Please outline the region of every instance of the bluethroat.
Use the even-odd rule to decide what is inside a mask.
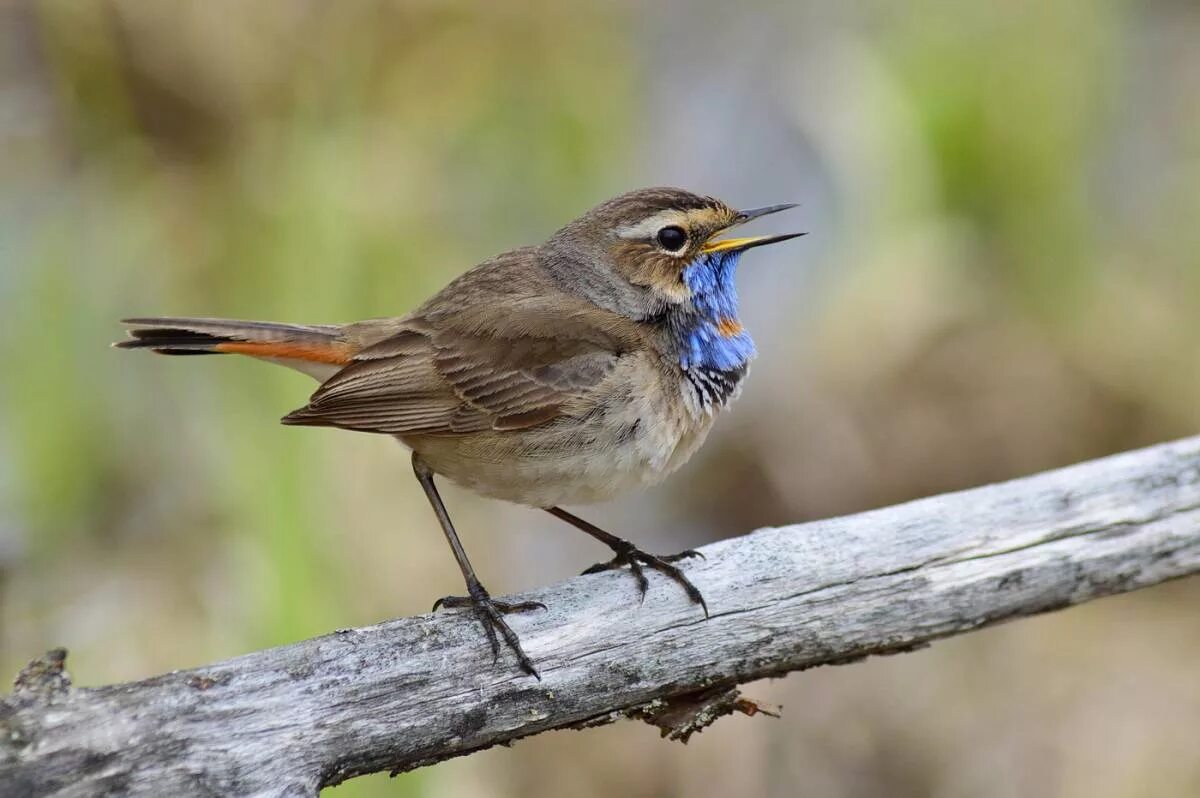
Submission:
[[[504,616],[543,605],[494,600],[476,577],[434,482],[442,476],[485,496],[540,508],[609,546],[615,556],[584,573],[628,566],[643,596],[648,585],[645,569],[657,570],[676,582],[708,616],[703,596],[674,562],[696,553],[658,557],[560,508],[605,500],[631,489],[657,484],[687,461],[703,442],[717,414],[738,394],[756,348],[739,320],[734,274],[743,253],[752,248],[795,238],[798,234],[721,239],[723,231],[794,205],[738,210],[716,199],[673,188],[651,188],[623,194],[592,209],[538,245],[503,253],[467,271],[409,315],[338,325],[306,325],[199,318],[135,318],[125,320],[130,338],[116,345],[173,355],[242,354],[297,369],[321,381],[307,405],[284,416],[283,424],[335,427],[394,436],[412,450],[412,465],[466,581],[468,596],[441,598],[434,607],[466,607],[477,613],[496,657],[500,633],[526,673],[538,675]]]

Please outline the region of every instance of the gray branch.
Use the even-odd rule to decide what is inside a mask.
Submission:
[[[0,701],[0,795],[315,795],[320,787],[380,770],[404,771],[545,731],[635,717],[655,723],[669,736],[684,738],[722,714],[763,710],[735,692],[737,685],[758,678],[916,648],[943,637],[1200,572],[1200,438],[1193,438],[1004,483],[837,519],[769,529],[710,545],[686,570],[706,596],[713,615],[707,621],[673,584],[656,575],[643,605],[628,574],[608,573],[576,578],[519,598],[544,602],[549,610],[509,618],[544,678],[522,676],[506,651],[494,665],[479,624],[457,611],[407,618],[326,636],[138,682],[96,688],[71,689],[60,650],[33,662],[19,675],[13,695]]]

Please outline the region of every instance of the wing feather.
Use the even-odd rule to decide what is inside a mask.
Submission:
[[[494,258],[463,274],[408,318],[362,322],[364,345],[349,363],[320,386],[306,406],[286,416],[283,423],[331,426],[382,433],[457,435],[491,429],[514,430],[550,423],[561,416],[585,413],[604,397],[606,381],[624,352],[633,351],[637,334],[629,321],[562,289],[541,264],[537,251],[523,248]]]
[[[563,414],[566,408],[588,405],[588,395],[609,373],[620,356],[589,343],[548,341],[529,337],[500,341],[453,334],[417,334],[407,331],[398,334],[402,341],[388,339],[357,354],[354,361],[325,382],[312,396],[308,405],[286,416],[283,423],[334,427],[391,434],[465,434],[489,429],[512,430],[548,423]]]

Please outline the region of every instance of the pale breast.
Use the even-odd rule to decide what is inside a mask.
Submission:
[[[458,436],[417,436],[402,439],[422,455],[434,471],[482,495],[537,507],[594,503],[658,483],[686,462],[703,442],[714,420],[713,412],[695,412],[689,405],[686,382],[664,371],[649,358],[632,357],[617,370],[603,398],[584,413],[527,430],[498,432],[490,431]]]

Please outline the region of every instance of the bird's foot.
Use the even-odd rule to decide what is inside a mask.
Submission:
[[[672,555],[657,556],[643,551],[626,541],[610,545],[616,554],[610,561],[595,564],[581,573],[591,574],[628,566],[637,581],[640,594],[640,600],[644,600],[649,585],[643,566],[656,570],[673,580],[683,589],[693,603],[700,604],[707,619],[709,615],[706,603],[701,593],[695,586],[673,562],[695,557],[705,558],[703,554],[694,550],[688,550]]]
[[[443,608],[451,609],[466,608],[473,610],[483,626],[491,647],[494,662],[499,658],[499,648],[498,631],[517,658],[522,670],[540,680],[540,676],[529,657],[523,651],[518,637],[504,619],[505,614],[524,612],[538,609],[545,610],[546,606],[539,602],[508,602],[493,599],[481,583],[468,584],[469,596],[448,596],[437,600],[433,606],[434,611]]]

